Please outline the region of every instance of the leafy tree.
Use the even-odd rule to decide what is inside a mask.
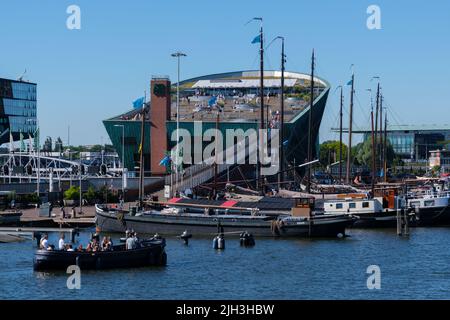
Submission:
[[[67,200],[78,200],[79,198],[80,191],[79,187],[75,186],[73,186],[64,192],[64,199]]]
[[[355,157],[359,164],[364,165],[368,167],[372,167],[372,137],[362,143],[357,145],[355,149],[356,152]],[[392,164],[395,157],[395,153],[392,146],[388,140],[386,147],[386,155],[387,165],[389,166]],[[378,143],[378,151],[382,147],[380,143]]]
[[[329,165],[338,161],[339,161],[340,155],[340,142],[338,141],[325,141],[320,145],[319,160],[322,165]],[[344,161],[347,157],[347,150],[348,150],[347,146],[343,143],[342,144],[342,160]]]
[[[84,193],[84,197],[89,203],[93,203],[97,198],[97,193],[93,187],[91,186],[90,186],[87,191],[88,192]]]

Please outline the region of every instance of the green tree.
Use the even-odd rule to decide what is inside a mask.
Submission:
[[[365,165],[368,167],[372,167],[372,137],[363,142],[357,145],[355,149],[355,158],[360,165]],[[388,140],[386,147],[386,155],[387,165],[389,166],[392,164],[395,157],[395,153],[392,146]],[[378,143],[377,151],[382,147],[380,143]]]
[[[338,161],[339,161],[340,155],[340,142],[338,141],[325,141],[320,145],[319,160],[322,165],[327,166]],[[342,160],[344,161],[347,157],[347,150],[348,150],[347,146],[343,143],[342,144]]]
[[[88,192],[84,193],[84,197],[89,203],[93,203],[97,198],[97,193],[93,187],[91,186],[90,186],[87,191]]]
[[[67,200],[78,200],[80,196],[80,191],[79,187],[75,186],[73,186],[64,192],[64,199]]]

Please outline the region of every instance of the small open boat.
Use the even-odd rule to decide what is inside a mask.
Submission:
[[[92,252],[80,251],[44,250],[36,250],[34,258],[34,270],[38,271],[45,270],[66,270],[68,266],[75,265],[79,266],[81,270],[94,269],[100,270],[103,269],[140,267],[149,266],[165,266],[167,261],[167,256],[165,250],[165,239],[149,239],[140,241],[140,245],[137,249],[125,250],[125,244],[113,246],[113,250]]]

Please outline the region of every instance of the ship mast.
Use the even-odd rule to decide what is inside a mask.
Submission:
[[[141,131],[141,138],[139,150],[140,154],[139,176],[139,207],[141,207],[141,209],[143,205],[144,191],[144,152],[145,130],[145,113],[146,115],[145,106],[145,97],[144,100],[142,108]]]
[[[374,131],[375,129],[375,143],[376,141],[375,149],[376,147],[375,153],[376,163],[375,167],[375,171],[377,171],[378,163],[378,158],[380,155],[380,153],[378,141],[379,141],[378,136],[378,125],[380,102],[380,84],[378,81],[377,89],[376,102],[375,121],[375,126]]]
[[[254,20],[258,20],[261,22],[260,31],[260,128],[262,133],[265,127],[264,118],[264,51],[263,22],[263,18],[254,18]],[[257,163],[257,182],[256,184],[263,193],[264,190],[264,185],[262,180],[261,169],[261,158]],[[259,158],[259,152],[257,152],[258,156]]]
[[[282,41],[281,58],[281,85],[280,106],[281,112],[280,119],[280,131],[279,135],[280,135],[279,151],[280,157],[279,155],[280,166],[279,164],[280,175],[279,173],[280,181],[283,182],[284,180],[284,145],[283,147],[284,139],[284,84],[285,61],[284,44],[284,37],[280,37]],[[279,184],[279,189],[281,186]]]
[[[308,136],[308,156],[307,161],[309,164],[312,160],[312,132],[313,114],[314,92],[314,71],[315,55],[314,48],[312,52],[311,71],[311,78],[310,83],[311,81],[310,94],[310,108],[309,113]],[[308,171],[307,192],[311,194],[311,165],[308,165]]]
[[[349,114],[349,129],[348,136],[349,134],[348,141],[347,159],[346,170],[346,184],[349,184],[350,182],[351,158],[352,138],[352,134],[353,114],[353,108],[354,88],[354,72],[352,72],[351,87],[350,103]]]
[[[343,88],[344,87],[340,86],[340,123],[339,140],[340,144],[339,145],[339,181],[341,184],[342,180],[342,174],[343,170],[342,165],[342,160],[343,144],[342,146],[343,140],[342,138],[343,132]]]

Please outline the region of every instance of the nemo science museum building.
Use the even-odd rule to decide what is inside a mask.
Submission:
[[[258,130],[260,126],[260,70],[221,73],[202,76],[185,80],[179,83],[180,96],[179,111],[179,128],[188,130],[194,137],[194,124],[201,122],[203,132],[212,128],[217,128],[222,131],[224,138],[227,129]],[[172,133],[177,127],[177,84],[172,84],[167,77],[152,77],[150,86],[151,98],[145,105],[144,121],[142,121],[142,106],[130,107],[128,111],[105,120],[103,122],[111,140],[129,172],[138,172],[140,160],[140,148],[142,127],[144,123],[143,155],[145,175],[161,176],[166,174],[167,168],[160,163],[175,144],[171,139]],[[330,89],[329,83],[319,77],[314,78],[314,97],[311,109],[310,75],[296,72],[285,72],[284,87],[284,133],[282,145],[284,149],[285,164],[300,164],[307,161],[309,115],[312,109],[312,150],[314,156],[318,151],[319,129]],[[279,128],[281,123],[281,71],[264,71],[264,118],[271,128]],[[216,109],[220,109],[220,119],[218,122]],[[204,142],[204,147],[210,143]]]

